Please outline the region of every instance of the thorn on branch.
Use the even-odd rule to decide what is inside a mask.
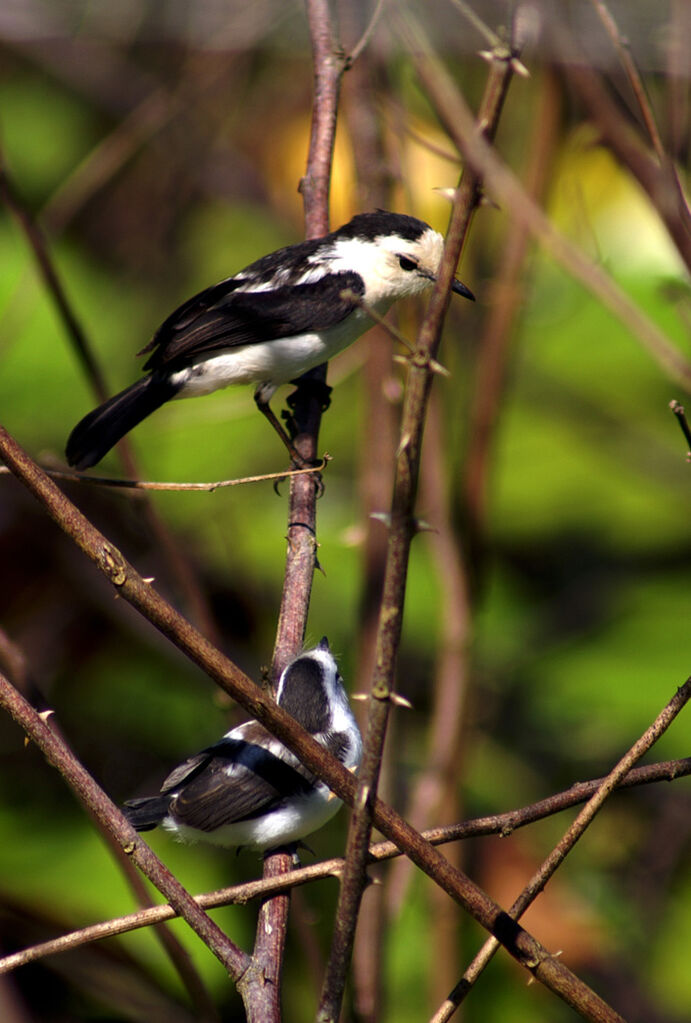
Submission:
[[[410,445],[411,441],[411,435],[408,431],[407,433],[403,434],[401,438],[395,454],[397,460]]]
[[[675,399],[669,402],[669,407],[676,417],[685,438],[690,449],[687,453],[686,460],[691,462],[691,428],[686,418],[684,406]]]
[[[437,533],[439,531],[437,529],[425,520],[415,518],[413,522],[414,529],[416,533],[429,532]]]

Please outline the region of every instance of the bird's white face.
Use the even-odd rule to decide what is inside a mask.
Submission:
[[[383,235],[372,241],[360,238],[340,239],[336,242],[332,256],[334,271],[355,269],[363,278],[365,285],[364,302],[375,307],[387,307],[396,299],[421,293],[432,285],[438,273],[443,250],[443,237],[429,227],[416,241],[392,235]]]

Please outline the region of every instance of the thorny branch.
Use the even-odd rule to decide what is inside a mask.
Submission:
[[[335,794],[352,808],[356,800],[356,782],[348,771],[266,695],[150,586],[141,577],[117,549],[78,511],[10,436],[4,428],[0,427],[0,454],[15,474],[43,505],[47,512],[107,577],[117,591],[243,707],[291,749],[308,769],[324,780]],[[596,994],[509,916],[463,873],[453,868],[441,854],[390,807],[377,798],[372,806],[373,822],[388,837],[451,897],[502,943],[513,957],[538,980],[581,1013],[585,1019],[615,1021],[621,1019]]]
[[[506,838],[515,831],[586,801],[599,789],[604,778],[575,784],[567,790],[527,806],[507,812],[426,830],[422,836],[434,846],[490,835]],[[170,904],[145,909],[71,932],[0,958],[0,975],[47,956],[71,950],[81,945],[173,919],[177,914]],[[287,891],[311,882],[341,875],[344,863],[343,858],[333,858],[271,878],[248,882],[193,897],[205,910],[232,904],[243,905],[252,900]],[[691,757],[680,760],[660,762],[631,770],[615,787],[620,790],[691,776]],[[369,859],[371,863],[383,862],[403,855],[394,842],[386,841],[369,846]]]
[[[311,134],[306,171],[299,187],[304,199],[306,237],[310,239],[327,234],[329,226],[329,196],[340,85],[346,62],[337,42],[329,0],[305,0],[313,55],[314,87]],[[282,596],[274,651],[272,672],[274,684],[284,667],[300,650],[304,640],[314,573],[317,562],[316,504],[320,483],[317,477],[302,473],[291,478],[287,538],[288,543]],[[250,978],[257,978],[252,992],[242,991],[250,1019],[262,1023],[280,1019],[280,982],[283,951],[288,918],[288,896],[281,896],[264,902],[259,916]],[[327,366],[321,365],[304,376],[292,398],[292,418],[295,425],[294,446],[307,465],[315,460],[322,412]],[[264,877],[287,874],[292,868],[292,853],[278,851],[265,860]],[[263,981],[268,976],[274,981],[268,984]]]
[[[362,764],[359,772],[357,801],[349,829],[345,867],[335,925],[335,934],[318,1012],[319,1023],[329,1023],[338,1019],[347,969],[349,965],[360,903],[366,880],[365,870],[372,823],[372,805],[377,792],[401,632],[409,556],[417,525],[414,517],[423,433],[433,373],[430,363],[435,363],[453,278],[471,217],[479,199],[480,179],[471,171],[464,175],[455,197],[440,270],[409,366],[391,506],[386,566]],[[512,72],[510,59],[493,61],[478,118],[479,125],[488,138],[493,138]]]
[[[467,161],[484,180],[486,191],[513,213],[512,217],[541,242],[557,262],[596,296],[631,332],[667,374],[682,384],[687,390],[691,389],[691,365],[660,328],[631,300],[602,268],[586,258],[581,251],[557,230],[545,214],[527,194],[513,173],[476,131],[474,116],[444,67],[425,43],[423,31],[416,26],[418,54],[415,59],[417,71],[428,98],[449,135]]]
[[[519,919],[543,890],[550,879],[591,823],[607,799],[645,753],[653,746],[669,727],[691,697],[691,677],[678,690],[653,723],[619,761],[601,783],[549,855],[543,862],[511,907],[508,913],[515,919]],[[475,957],[459,983],[434,1018],[434,1023],[446,1023],[469,992],[475,982],[500,947],[494,938],[489,938]]]
[[[50,763],[60,772],[79,799],[115,838],[123,850],[158,889],[210,949],[237,982],[248,966],[249,957],[226,936],[161,862],[128,822],[117,806],[112,802],[58,736],[54,734],[39,714],[4,676],[0,674],[0,704],[14,719],[44,754]]]

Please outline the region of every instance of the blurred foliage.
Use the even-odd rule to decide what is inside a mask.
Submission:
[[[491,813],[527,803],[609,768],[648,725],[691,670],[688,594],[691,565],[690,471],[668,401],[681,395],[625,328],[541,254],[531,254],[492,466],[485,574],[473,627],[472,686],[461,792],[465,813]],[[173,305],[266,252],[301,237],[299,178],[305,163],[312,69],[293,8],[286,40],[253,38],[233,51],[198,48],[133,30],[93,39],[88,26],[57,38],[5,38],[0,76],[0,127],[7,168],[32,212],[43,220],[62,281],[114,391],[137,377],[136,353]],[[12,479],[1,479],[0,551],[5,581],[0,594],[0,624],[29,658],[32,675],[81,759],[115,800],[153,791],[172,764],[221,735],[237,718],[222,696],[111,592]],[[682,953],[691,932],[689,781],[614,797],[554,883],[564,901],[551,905],[566,961],[615,1003],[634,984],[642,1019],[675,1023],[686,1017],[691,991]],[[133,907],[120,873],[69,793],[9,721],[0,719],[0,937],[3,951]],[[286,502],[267,483],[204,494],[158,494],[151,498],[203,582],[227,652],[257,680],[270,657],[283,569]],[[678,259],[646,200],[571,109],[565,120],[548,203],[556,222],[608,270],[688,356],[689,290]],[[60,458],[66,435],[95,401],[17,225],[4,215],[0,223],[0,405],[3,425],[38,459]],[[333,455],[318,510],[320,550],[308,639],[328,635],[348,681],[355,674],[367,516],[357,485],[364,435],[361,371],[369,346],[364,339],[332,365],[333,403],[323,422],[321,445]],[[46,960],[13,978],[24,1004],[16,1020],[183,1019],[185,995],[155,939],[141,932],[121,938],[122,962],[99,950]],[[132,434],[143,479],[210,480],[281,470],[285,459],[245,391],[167,405]],[[505,210],[480,211],[461,268],[479,301],[450,311],[442,356],[453,377],[435,382],[445,410],[452,493],[466,437],[477,345],[492,298],[491,281],[512,223]],[[399,683],[415,709],[399,726],[397,800],[401,806],[424,763],[443,598],[426,534],[414,546]],[[396,205],[444,228],[448,209],[431,188],[453,186],[458,167],[422,146],[419,135],[449,150],[415,85],[403,54],[390,57],[384,123],[397,158]],[[430,991],[429,905],[417,877],[386,948],[387,1020],[408,1023],[426,1018],[445,991]],[[121,493],[68,486],[69,495],[170,599],[186,609],[165,556],[155,546],[139,504]],[[286,972],[286,1019],[309,1019],[315,1000],[315,966],[305,928],[327,949],[336,885],[321,882],[297,893]],[[500,954],[466,1005],[465,1020],[559,1023],[574,1016]],[[490,893],[509,902],[566,826],[564,816],[507,839],[468,845],[468,870]],[[151,844],[192,892],[259,875],[257,856],[177,845],[155,833]],[[97,186],[80,176],[89,160],[157,89],[164,109],[155,127],[129,143]],[[499,142],[519,163],[542,79],[537,66],[531,80],[513,83]],[[243,1016],[218,963],[181,924],[174,925],[230,1022]],[[354,158],[345,124],[339,132],[333,207],[335,224],[354,213]],[[677,721],[653,752],[659,759],[689,754],[691,718]],[[215,912],[234,939],[249,948],[255,914],[250,907]],[[459,56],[453,72],[468,97],[478,97],[486,72],[475,56]],[[342,813],[332,827],[309,839],[318,858],[342,849],[346,821]],[[458,975],[482,939],[476,926],[464,921],[458,940]],[[129,1001],[121,993],[141,973],[154,992]],[[516,864],[516,890],[491,889]],[[67,224],[59,230],[69,186],[77,185]],[[103,471],[120,473],[118,455],[109,455]],[[122,970],[120,985],[92,980]]]

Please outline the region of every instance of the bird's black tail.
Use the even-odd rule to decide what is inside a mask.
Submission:
[[[161,823],[167,814],[171,796],[158,796],[138,798],[125,802],[123,806],[123,812],[136,831],[144,831],[151,830]]]
[[[179,388],[166,379],[158,377],[154,374],[143,378],[110,399],[83,418],[72,431],[66,444],[66,455],[68,463],[80,471],[95,465],[125,434],[177,393]]]

